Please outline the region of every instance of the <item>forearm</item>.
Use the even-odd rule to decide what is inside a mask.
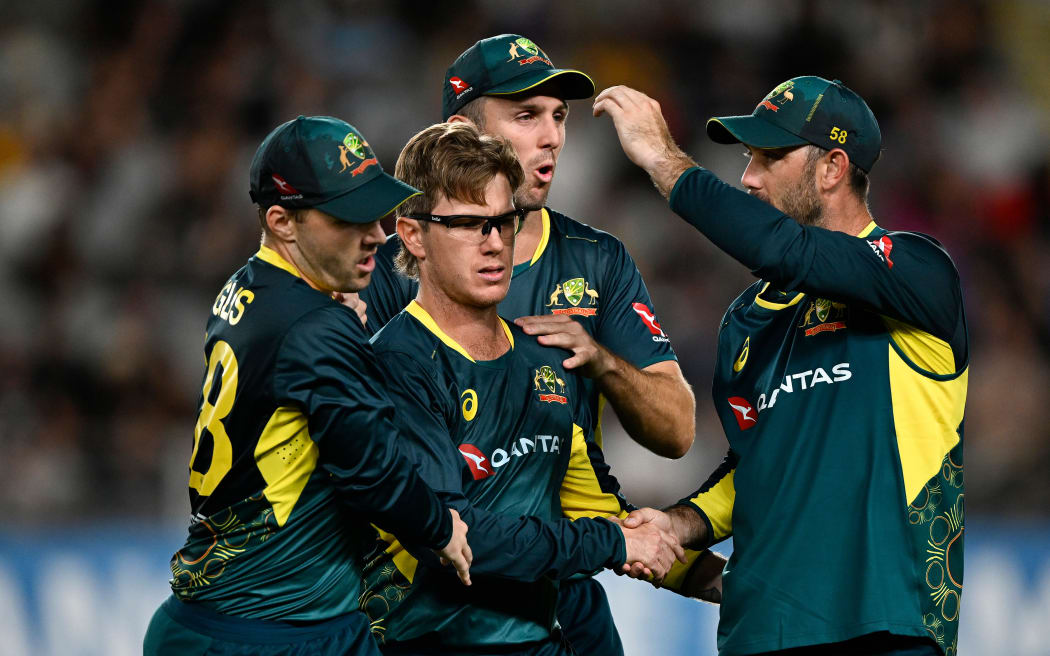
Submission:
[[[465,501],[453,504],[460,512],[463,519],[470,527],[470,543],[474,558],[471,573],[482,575],[493,575],[516,580],[532,581],[540,578],[563,579],[577,573],[617,567],[626,561],[626,549],[623,533],[618,525],[608,520],[583,518],[573,521],[567,519],[548,521],[529,516],[515,517],[470,506]]]
[[[707,525],[696,511],[684,505],[674,505],[665,510],[671,521],[672,532],[678,539],[681,545],[687,549],[700,550],[705,549],[710,542],[710,537]]]
[[[668,458],[679,458],[687,452],[693,442],[695,431],[695,400],[692,390],[676,364],[659,371],[663,363],[641,370],[609,352],[611,366],[597,380],[600,390],[612,407],[627,433],[638,443],[657,454]]]

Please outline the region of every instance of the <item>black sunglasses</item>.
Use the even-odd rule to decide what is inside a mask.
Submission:
[[[487,237],[494,227],[502,237],[504,226],[511,225],[513,229],[507,236],[519,233],[529,210],[518,208],[504,214],[492,216],[470,215],[465,214],[447,215],[438,215],[423,213],[404,214],[404,218],[429,221],[445,225],[452,234],[462,237],[476,235],[479,241]]]

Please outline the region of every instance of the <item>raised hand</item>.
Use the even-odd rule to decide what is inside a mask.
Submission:
[[[452,516],[453,524],[452,536],[443,549],[434,551],[440,558],[443,565],[452,564],[455,568],[458,576],[464,585],[470,586],[471,582],[469,574],[469,569],[472,562],[472,553],[466,537],[468,526],[461,519],[458,512],[454,509],[448,509]]]
[[[594,116],[609,115],[612,119],[623,150],[630,160],[647,171],[662,194],[667,197],[681,173],[695,164],[674,142],[657,101],[634,89],[621,85],[605,89],[595,99],[592,110]]]

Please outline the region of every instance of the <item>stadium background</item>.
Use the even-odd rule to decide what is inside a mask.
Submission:
[[[439,118],[440,86],[447,63],[478,38],[504,32],[525,33],[560,66],[584,69],[600,88],[626,82],[658,98],[682,147],[725,179],[736,183],[745,165],[739,148],[714,146],[703,134],[704,120],[714,114],[745,113],[778,82],[801,73],[842,79],[868,100],[883,126],[884,155],[872,174],[872,212],[885,227],[929,231],[946,245],[963,275],[974,362],[966,421],[968,509],[966,584],[959,654],[1050,654],[1045,628],[1050,622],[1050,115],[1050,3],[1040,0],[911,2],[636,1],[270,2],[7,0],[0,2],[0,499],[0,654],[135,654],[148,616],[166,593],[167,558],[182,540],[186,518],[186,464],[202,367],[201,342],[206,312],[225,278],[256,250],[258,227],[247,193],[247,167],[256,145],[272,126],[302,113],[342,116],[365,133],[388,171],[407,137]],[[636,504],[665,504],[691,490],[720,460],[725,446],[709,397],[716,325],[726,306],[752,277],[668,211],[645,177],[623,157],[608,119],[591,119],[587,100],[574,102],[550,205],[621,237],[635,257],[698,400],[698,436],[690,455],[673,463],[645,453],[608,422],[607,456]],[[606,574],[614,610],[631,654],[712,654],[717,610]],[[814,536],[814,548],[842,557]]]

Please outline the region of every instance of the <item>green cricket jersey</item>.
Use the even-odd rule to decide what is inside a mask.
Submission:
[[[376,539],[370,521],[399,534],[406,542],[434,548],[448,543],[452,521],[446,508],[400,455],[397,429],[392,422],[394,410],[382,384],[383,377],[357,314],[310,287],[278,253],[264,247],[225,284],[215,301],[207,325],[204,354],[206,366],[190,465],[189,488],[193,518],[185,545],[171,558],[172,588],[178,600],[201,603],[223,614],[251,618],[317,622],[357,610],[361,583],[360,556]]]
[[[388,377],[405,451],[410,452],[421,475],[470,527],[469,538],[473,554],[472,587],[462,586],[446,568],[418,567],[416,559],[403,551],[395,536],[385,533],[365,571],[367,590],[361,601],[381,642],[388,644],[415,641],[453,653],[550,639],[554,620],[556,581],[576,573],[623,564],[625,554],[622,534],[614,523],[588,516],[616,513],[620,508],[615,496],[601,493],[590,465],[583,432],[576,420],[579,411],[579,379],[562,368],[565,351],[543,346],[516,327],[500,320],[511,344],[509,351],[493,361],[476,361],[440,328],[426,311],[413,301],[372,338],[375,352]],[[589,493],[596,503],[580,502]]]
[[[636,265],[624,246],[616,237],[548,209],[542,209],[542,237],[531,260],[515,266],[509,293],[499,306],[499,315],[511,318],[547,314],[566,314],[577,317],[595,340],[637,368],[676,358],[668,337],[658,322],[652,301]],[[376,331],[405,307],[416,295],[419,284],[400,275],[393,269],[393,260],[400,248],[400,242],[395,233],[378,251],[372,284],[360,295],[368,303],[369,326]],[[604,401],[595,381],[582,379],[582,393],[591,421],[584,427],[590,446],[593,464],[604,490],[619,494],[619,484],[610,473],[601,452],[602,440],[600,418]]]
[[[726,461],[697,492],[681,502],[698,511],[716,540],[734,536],[734,552],[724,572],[718,642],[720,655],[730,656],[840,641],[878,631],[933,639],[947,655],[955,655],[963,568],[964,503],[962,441],[968,366],[968,344],[959,278],[951,259],[936,241],[918,233],[888,232],[872,223],[858,236],[803,226],[767,204],[725,184],[699,167],[682,174],[671,195],[671,207],[716,244],[763,278],[732,303],[720,326],[713,397],[731,448]]]

